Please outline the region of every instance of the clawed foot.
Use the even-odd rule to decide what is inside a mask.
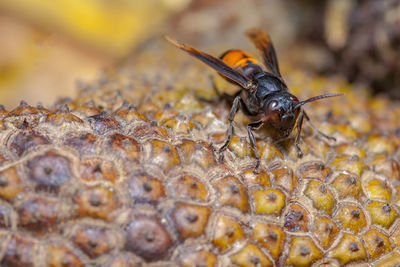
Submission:
[[[335,137],[327,135],[324,134],[324,136],[325,138],[333,141],[336,142],[337,140]]]
[[[222,163],[223,162],[224,156],[223,151],[218,151],[218,163]]]
[[[224,155],[223,153],[225,149],[225,147],[224,146],[219,149],[215,148],[214,144],[211,143],[210,146],[212,150],[214,155],[217,160],[218,163],[222,163],[223,159],[224,159]]]
[[[223,145],[217,152],[218,163],[222,163],[224,158],[224,151],[226,150],[227,146],[225,145]]]
[[[335,142],[336,142],[336,138],[332,136],[330,136],[326,134],[315,128],[314,130],[316,130],[318,134],[325,138],[326,139],[331,140]]]
[[[216,152],[217,154],[218,163],[222,163],[224,158],[224,152],[226,149],[226,147],[222,146],[224,147],[222,147]],[[253,170],[253,173],[258,174],[259,174],[260,161],[261,160],[257,158],[256,164]]]
[[[296,148],[298,155],[299,158],[302,158],[304,154],[303,153],[301,149],[298,144],[296,144]]]
[[[254,175],[255,174],[259,174],[259,171],[260,161],[261,160],[257,159],[256,165],[253,170]]]

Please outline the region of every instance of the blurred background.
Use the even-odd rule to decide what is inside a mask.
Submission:
[[[257,26],[268,31],[274,41],[281,65],[289,65],[293,68],[307,69],[320,74],[338,74],[352,82],[367,85],[372,92],[400,98],[400,0],[200,0],[57,0],[0,0],[0,102],[8,109],[15,107],[22,99],[33,105],[39,102],[49,107],[60,97],[74,97],[81,83],[97,79],[102,71],[130,62],[134,64],[141,52],[149,48],[163,49],[164,43],[162,36],[166,34],[216,55],[230,48],[253,49],[242,33],[247,28]]]

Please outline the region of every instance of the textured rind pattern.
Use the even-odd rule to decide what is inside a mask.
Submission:
[[[196,88],[182,89],[191,85],[191,78],[199,73],[194,64],[183,73],[171,68],[171,73],[138,78],[129,67],[108,74],[96,83],[86,86],[76,100],[64,99],[52,110],[23,103],[12,111],[0,110],[1,129],[0,134],[0,266],[289,266],[309,266],[313,264],[332,266],[360,263],[370,266],[396,261],[399,255],[400,235],[399,207],[400,203],[400,120],[400,104],[384,99],[370,99],[361,91],[347,91],[346,84],[335,78],[313,78],[303,73],[293,72],[287,78],[295,93],[303,99],[322,92],[324,88],[346,92],[346,97],[315,103],[306,108],[317,126],[323,131],[336,137],[337,142],[324,141],[305,123],[301,147],[306,155],[299,160],[291,138],[278,144],[268,137],[268,128],[257,132],[257,144],[262,158],[260,174],[253,174],[255,159],[247,138],[245,124],[250,120],[240,112],[236,117],[235,136],[221,161],[215,150],[224,142],[229,106],[215,96],[206,79],[197,79]],[[212,96],[210,102],[199,100],[196,94]],[[308,93],[301,88],[312,88]]]

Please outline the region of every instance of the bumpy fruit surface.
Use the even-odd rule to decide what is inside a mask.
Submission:
[[[312,103],[305,107],[317,127],[336,138],[337,142],[321,139],[305,121],[301,146],[305,155],[298,159],[292,138],[279,142],[270,138],[266,128],[256,132],[257,145],[262,159],[260,173],[254,174],[255,158],[248,141],[246,127],[249,119],[240,111],[235,121],[235,135],[223,158],[216,152],[225,140],[229,106],[215,95],[205,70],[194,63],[184,65],[180,58],[170,59],[143,54],[133,66],[127,65],[105,74],[99,81],[85,86],[75,100],[63,99],[52,108],[36,107],[23,103],[11,111],[0,108],[0,266],[7,266],[291,266],[334,266],[358,264],[362,266],[394,266],[399,263],[400,229],[399,209],[400,193],[399,161],[400,157],[400,104],[386,99],[371,99],[362,91],[342,89],[351,87],[336,78],[317,78],[301,72],[288,71],[285,76],[294,93],[302,99],[325,92],[346,91],[345,97]],[[209,96],[208,101],[201,100],[198,95]]]

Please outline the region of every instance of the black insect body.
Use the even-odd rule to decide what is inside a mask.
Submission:
[[[240,105],[243,105],[249,115],[256,118],[256,121],[249,123],[247,127],[251,145],[257,160],[254,171],[257,172],[260,164],[259,155],[257,151],[255,138],[252,131],[259,128],[265,123],[275,130],[278,139],[282,139],[288,137],[294,128],[297,127],[297,133],[295,139],[295,145],[300,158],[303,154],[299,145],[303,119],[305,118],[316,131],[326,138],[335,140],[334,138],[326,135],[314,127],[310,119],[301,106],[309,102],[325,98],[344,95],[340,93],[334,94],[326,94],[313,97],[303,101],[299,101],[297,97],[291,94],[280,73],[276,54],[272,43],[267,33],[257,28],[253,28],[246,31],[246,35],[263,55],[263,59],[267,70],[263,69],[256,59],[249,54],[241,50],[229,50],[223,54],[220,58],[216,58],[206,53],[184,44],[181,44],[167,36],[168,41],[186,52],[202,61],[215,70],[228,81],[241,87],[241,91],[235,96],[229,116],[228,136],[226,141],[219,151],[221,154],[227,148],[231,140],[233,127],[232,123]]]

